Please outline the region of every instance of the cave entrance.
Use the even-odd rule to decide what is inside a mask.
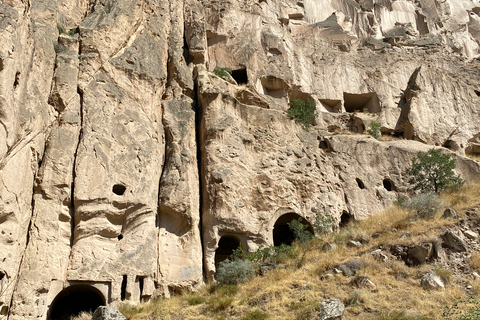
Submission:
[[[105,305],[105,300],[101,292],[92,286],[83,284],[79,284],[70,286],[61,291],[55,298],[52,303],[49,310],[49,320],[67,320],[78,315],[82,312],[93,312],[100,306]]]
[[[292,222],[293,220],[297,220],[301,219],[301,223],[306,226],[306,230],[313,235],[314,231],[313,227],[307,220],[303,218],[299,215],[295,213],[288,213],[279,217],[275,223],[273,230],[273,236],[274,246],[279,246],[283,244],[291,245],[295,239],[294,235],[291,229],[289,228],[288,223]]]
[[[217,248],[215,252],[215,266],[217,270],[219,265],[219,264],[223,261],[229,258],[237,248],[239,248],[240,244],[240,240],[236,237],[231,235],[226,235],[221,237]]]
[[[348,212],[344,211],[341,216],[340,223],[340,228],[346,227],[351,221],[352,219],[351,215]]]
[[[340,113],[341,111],[341,100],[323,99],[321,99],[319,100],[322,105],[327,111],[335,113]]]
[[[353,94],[344,92],[344,107],[347,112],[364,112],[377,113],[381,111],[380,104],[377,94],[374,92],[359,94]]]
[[[247,84],[248,82],[248,77],[246,68],[241,68],[243,69],[233,70],[231,74],[231,75],[233,78],[237,83],[238,84]]]

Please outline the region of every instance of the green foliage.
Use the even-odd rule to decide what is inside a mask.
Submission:
[[[463,180],[455,174],[454,170],[456,166],[455,160],[448,154],[441,154],[439,150],[431,148],[427,153],[420,153],[413,157],[411,167],[405,172],[409,177],[408,182],[413,185],[413,190],[420,190],[423,192],[433,192],[437,193],[443,190],[452,189],[458,189],[463,184]]]
[[[308,226],[302,223],[302,218],[300,218],[296,220],[292,220],[288,225],[294,236],[295,240],[297,240],[302,243],[304,243],[312,239],[313,238],[313,234],[308,230]]]
[[[231,77],[232,69],[227,67],[216,67],[213,72],[214,74],[223,79],[227,80],[231,79]]]
[[[248,260],[256,267],[263,265],[275,265],[279,263],[283,262],[294,255],[292,247],[284,244],[278,246],[274,246],[266,247],[260,246],[258,250],[254,252],[250,253],[245,252],[240,248],[235,250],[232,256],[233,259],[244,259]]]
[[[433,193],[424,193],[416,196],[410,200],[406,204],[406,208],[412,210],[421,218],[432,218],[438,211],[442,209],[443,205],[443,201],[437,194]]]
[[[221,284],[227,284],[232,285],[245,282],[251,279],[254,275],[254,269],[251,261],[247,260],[236,259],[232,260],[227,259],[221,262],[217,270],[215,277],[217,281]]]
[[[290,104],[290,108],[286,112],[289,117],[293,119],[304,127],[307,131],[313,123],[314,120],[317,116],[315,103],[311,98],[306,101],[299,99],[294,99]]]
[[[265,313],[257,309],[251,311],[249,311],[245,316],[240,319],[242,320],[264,320],[268,318],[268,314]]]
[[[316,219],[313,225],[313,227],[317,235],[320,236],[328,233],[331,232],[335,225],[335,221],[334,221],[333,217],[327,214],[323,215],[319,213],[316,214]]]
[[[381,135],[381,125],[378,121],[372,120],[369,125],[369,130],[368,128],[367,132],[376,139],[378,139]]]

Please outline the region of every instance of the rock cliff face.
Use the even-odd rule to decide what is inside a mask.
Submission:
[[[480,37],[480,4],[471,0],[355,0],[298,1],[120,0],[7,0],[0,5],[0,319],[61,319],[78,307],[70,300],[79,295],[88,296],[86,307],[119,301],[142,301],[186,287],[194,287],[214,277],[216,263],[240,243],[246,251],[282,242],[280,228],[298,216],[313,224],[317,215],[330,214],[338,223],[350,219],[361,219],[382,210],[407,191],[404,173],[414,155],[437,145],[456,156],[458,172],[467,180],[478,178],[480,164],[464,156],[480,153],[480,81],[478,60]],[[314,125],[307,131],[284,114],[293,99],[314,100],[318,115]],[[363,133],[373,119],[381,123],[383,134],[397,138],[381,142]],[[223,79],[211,73],[217,66],[233,69],[230,79]]]

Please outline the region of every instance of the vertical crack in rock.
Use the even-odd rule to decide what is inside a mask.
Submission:
[[[203,154],[202,149],[203,143],[201,126],[203,114],[202,106],[199,98],[198,97],[198,86],[196,78],[194,84],[194,94],[193,94],[195,106],[195,123],[196,145],[198,178],[199,188],[199,224],[200,238],[202,253],[202,268],[204,277],[204,281],[206,277],[205,264],[205,256],[204,258],[205,247],[203,233],[203,214],[204,190],[205,186],[204,181],[204,172],[202,163],[203,161]]]
[[[74,156],[72,170],[72,176],[71,191],[69,209],[70,210],[71,224],[70,246],[72,249],[74,242],[75,218],[75,200],[74,202],[75,184],[76,173],[75,171],[78,151],[82,140],[83,130],[83,93],[79,85],[77,88],[77,92],[79,96],[80,104],[79,112],[80,116],[79,118],[80,120],[79,126],[80,128],[78,136],[77,147],[76,145]],[[80,50],[81,46],[79,46],[79,55],[81,54]]]

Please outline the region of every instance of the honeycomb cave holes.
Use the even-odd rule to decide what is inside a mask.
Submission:
[[[240,241],[236,236],[230,235],[225,235],[221,237],[219,241],[218,246],[215,252],[215,266],[217,270],[219,265],[219,264],[230,257],[236,249],[240,247]]]
[[[247,84],[248,82],[247,68],[241,68],[241,69],[233,70],[231,74],[232,78],[238,83],[236,84]]]
[[[352,217],[348,212],[344,211],[341,216],[340,221],[340,225],[339,223],[340,228],[342,228],[346,226],[352,221]]]
[[[365,186],[363,182],[358,178],[356,178],[356,180],[357,184],[360,189],[365,189]]]
[[[292,231],[289,227],[288,224],[294,220],[299,220],[302,224],[306,226],[306,230],[313,235],[314,231],[313,226],[306,220],[299,215],[295,213],[288,213],[283,215],[278,218],[274,225],[273,232],[273,236],[274,246],[279,246],[283,244],[291,245],[295,239],[294,235]]]
[[[112,192],[117,195],[122,196],[123,196],[126,190],[126,186],[125,186],[122,184],[115,184],[112,188]]]
[[[390,179],[387,178],[383,180],[383,184],[384,188],[388,191],[394,191],[395,189],[395,187],[393,183]]]
[[[99,290],[89,285],[78,284],[67,287],[58,294],[53,301],[50,307],[48,320],[67,320],[78,315],[82,312],[92,312],[100,306],[105,306],[105,299]]]
[[[365,112],[376,113],[380,112],[381,107],[380,106],[380,102],[378,97],[376,93],[374,92],[359,94],[353,94],[344,92],[344,107],[347,112]]]

